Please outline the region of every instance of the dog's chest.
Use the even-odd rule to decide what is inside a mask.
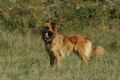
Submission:
[[[63,57],[70,54],[70,53],[73,49],[73,47],[69,47],[69,48],[65,46],[62,44],[57,43],[55,44],[47,45],[47,49],[51,52],[53,52],[53,54],[59,54],[57,53],[61,54],[62,58]]]

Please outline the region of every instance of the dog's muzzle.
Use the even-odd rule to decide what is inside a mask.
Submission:
[[[42,36],[44,40],[48,40],[49,39],[49,35],[47,34],[49,34],[47,28],[45,28],[41,30]]]

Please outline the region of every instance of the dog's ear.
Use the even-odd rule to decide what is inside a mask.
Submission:
[[[55,32],[56,30],[57,25],[58,26],[56,22],[51,22],[52,27]]]
[[[49,19],[48,18],[47,23],[50,23],[53,22]]]

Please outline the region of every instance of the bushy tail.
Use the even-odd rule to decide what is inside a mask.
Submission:
[[[97,46],[96,48],[92,48],[91,54],[90,57],[95,58],[97,58],[101,56],[105,53],[105,49],[101,46]]]

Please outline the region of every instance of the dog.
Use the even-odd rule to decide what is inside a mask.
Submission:
[[[50,20],[49,19],[45,25],[44,24],[42,31],[41,29],[42,35],[42,39],[44,40],[47,52],[48,52],[50,60],[50,65],[53,66],[55,61],[56,61],[58,67],[60,67],[61,63],[61,58],[65,56],[66,55],[67,55],[72,51],[76,52],[80,57],[81,55],[82,60],[84,61],[85,65],[88,65],[88,61],[90,57],[96,58],[101,56],[105,53],[105,49],[101,46],[97,46],[96,48],[92,48],[92,45],[89,39],[86,37],[78,35],[68,35],[62,36],[64,35],[60,35],[57,33],[57,29],[56,29],[58,25],[54,22],[53,22]]]

